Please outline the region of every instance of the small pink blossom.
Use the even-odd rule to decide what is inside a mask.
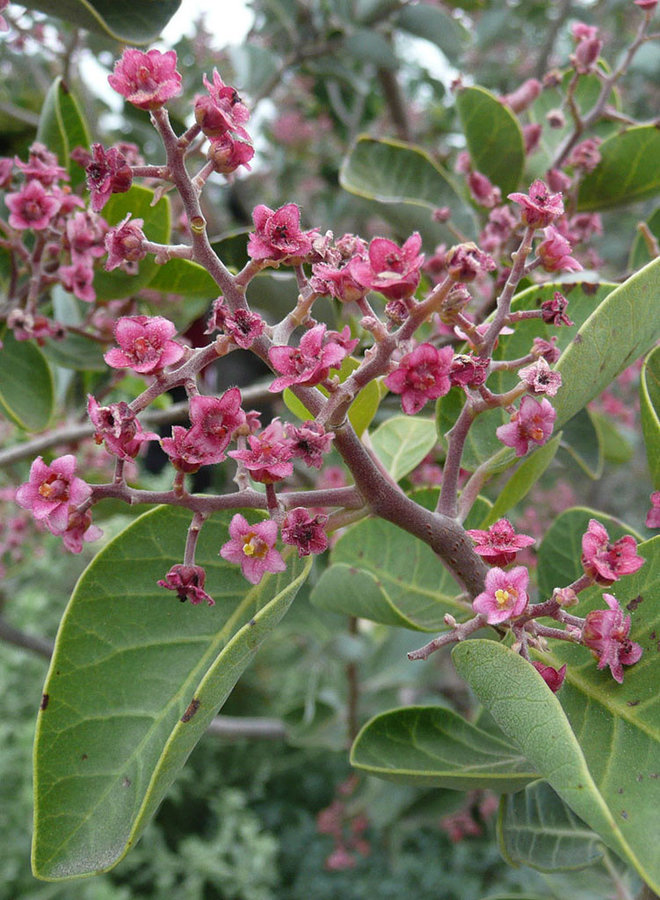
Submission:
[[[243,103],[235,88],[225,84],[215,68],[211,83],[204,74],[203,82],[209,94],[195,97],[194,109],[196,121],[206,136],[210,138],[216,138],[228,132],[232,132],[241,139],[249,142],[249,135],[243,126],[249,118],[249,111]]]
[[[651,529],[660,528],[660,491],[656,491],[651,494],[651,507],[647,514],[645,522],[646,527]]]
[[[539,145],[543,129],[541,123],[529,123],[524,125],[522,129],[525,149],[525,154],[529,156],[536,150]]]
[[[249,164],[255,153],[253,145],[250,141],[234,136],[230,132],[226,132],[211,141],[206,157],[213,163],[214,171],[221,174],[229,174],[237,170],[240,166],[244,166],[249,171],[251,167]]]
[[[623,682],[623,665],[633,665],[641,658],[643,651],[639,644],[629,639],[631,616],[625,616],[618,602],[614,596],[604,593],[603,598],[610,609],[592,611],[587,614],[581,635],[584,645],[591,649],[598,658],[598,670],[609,666],[613,678],[619,683]]]
[[[509,423],[498,427],[495,432],[499,440],[507,446],[514,448],[517,456],[524,456],[528,451],[530,442],[540,446],[546,443],[551,436],[556,416],[556,412],[548,400],[544,398],[538,401],[529,396],[524,396],[521,402],[520,409],[514,413]]]
[[[113,193],[122,193],[128,191],[132,185],[132,171],[123,153],[113,146],[106,151],[100,143],[93,143],[92,148],[92,158],[86,166],[86,182],[91,194],[91,207],[94,212],[100,212],[103,208]]]
[[[557,337],[552,335],[550,341],[540,338],[533,338],[532,354],[538,358],[544,358],[549,364],[553,364],[558,361],[561,355],[561,351],[556,347]],[[568,324],[572,325],[569,319]]]
[[[347,262],[343,260],[341,266],[323,262],[314,264],[312,268],[313,273],[310,283],[313,290],[320,294],[327,294],[344,303],[354,302],[362,297],[368,292],[368,288],[364,286],[353,276],[353,260],[364,261],[364,255],[358,254]]]
[[[76,554],[81,552],[83,547],[83,542],[91,542],[100,538],[103,533],[99,527],[92,524],[92,514],[90,508],[81,513],[76,510],[70,511],[68,523],[66,530],[61,535],[65,548],[69,551]]]
[[[297,547],[299,557],[323,553],[328,547],[328,539],[324,529],[328,516],[320,514],[312,517],[305,508],[296,508],[288,512],[282,525],[282,539],[284,543]]]
[[[562,383],[561,373],[551,370],[546,360],[542,357],[534,363],[519,370],[519,378],[528,385],[528,389],[534,394],[545,394],[552,397],[556,395]]]
[[[128,213],[126,217],[116,226],[109,229],[105,237],[105,247],[108,253],[105,269],[111,271],[120,266],[125,262],[137,262],[143,259],[147,254],[144,244],[146,238],[142,229],[144,222],[140,217],[130,221],[132,213]]]
[[[429,343],[424,343],[402,358],[397,369],[385,378],[385,383],[389,390],[401,396],[402,410],[409,415],[413,415],[420,411],[427,401],[436,399],[448,393],[451,387],[450,374],[454,351],[449,346],[438,349]]]
[[[85,211],[76,213],[68,218],[66,224],[66,244],[71,254],[72,262],[84,262],[90,265],[94,258],[102,257],[105,253],[104,239],[108,229],[107,225],[101,217]]]
[[[460,283],[470,282],[496,269],[496,264],[490,255],[481,250],[472,242],[467,242],[451,248],[447,251],[445,258],[445,266],[448,273]]]
[[[61,266],[58,271],[58,275],[63,287],[81,300],[88,303],[93,303],[97,297],[93,286],[94,272],[92,266],[82,261],[78,261],[69,266]]]
[[[369,244],[367,259],[354,259],[350,262],[352,278],[365,289],[377,291],[389,299],[400,299],[411,296],[419,285],[421,269],[424,258],[420,253],[422,240],[420,234],[415,232],[400,247],[394,242],[386,238],[376,237]]]
[[[29,481],[20,486],[16,492],[16,500],[21,507],[31,510],[35,520],[44,523],[53,534],[62,534],[68,529],[70,513],[91,497],[92,489],[86,482],[75,476],[76,460],[73,455],[68,454],[53,460],[50,466],[44,463],[42,457],[35,459],[31,466]]]
[[[158,440],[158,434],[151,432],[144,432],[140,423],[130,406],[124,400],[107,406],[100,406],[98,402],[92,395],[88,395],[87,412],[95,428],[95,439],[97,444],[104,442],[107,450],[111,453],[126,461],[133,459],[137,456],[143,443],[154,440]]]
[[[213,598],[203,590],[205,584],[206,574],[204,567],[193,565],[179,565],[173,565],[165,577],[156,583],[160,586],[167,589],[176,591],[179,599],[182,603],[189,599],[191,604],[197,605],[206,601],[210,607],[216,604]]]
[[[115,368],[130,368],[141,374],[153,374],[180,360],[184,353],[184,348],[176,342],[170,339],[176,332],[176,326],[164,317],[139,315],[120,318],[115,327],[114,332],[119,348],[113,348],[106,353],[104,358],[107,364]]]
[[[492,566],[503,567],[513,562],[519,550],[529,546],[535,543],[535,539],[528,535],[516,534],[514,528],[505,517],[497,521],[486,530],[476,529],[467,530],[467,534],[475,541],[474,551],[482,557]]]
[[[541,92],[542,88],[541,82],[535,78],[529,78],[513,92],[500,98],[500,102],[506,105],[515,113],[521,112],[528,108],[537,98]]]
[[[469,354],[455,354],[452,360],[450,370],[450,380],[452,385],[456,385],[475,388],[485,383],[487,379],[490,365],[490,359]]]
[[[498,205],[501,201],[501,191],[499,187],[493,185],[489,178],[485,175],[476,171],[468,173],[467,180],[468,186],[473,199],[480,205],[489,209]]]
[[[602,49],[603,43],[597,36],[598,29],[581,23],[576,23],[573,28],[573,37],[578,41],[574,53],[570,55],[570,59],[577,73],[582,75],[590,73],[594,70]]]
[[[524,224],[536,228],[545,228],[565,212],[561,194],[552,194],[541,180],[535,180],[529,190],[529,194],[517,193],[508,194],[508,198],[522,207],[521,217]]]
[[[225,306],[221,296],[214,301],[212,312],[207,324],[206,334],[211,334],[216,330],[222,330],[232,338],[237,345],[243,349],[247,349],[252,346],[254,340],[263,334],[265,323],[261,316],[247,309],[237,308],[233,314]]]
[[[47,338],[52,338],[56,340],[62,340],[67,332],[61,324],[40,314],[33,315],[15,307],[7,318],[7,326],[12,329],[15,339],[19,341],[35,340],[39,346],[43,346]]]
[[[115,63],[114,72],[107,78],[111,87],[136,107],[145,110],[152,110],[162,107],[168,100],[179,95],[182,89],[182,77],[176,69],[177,61],[176,52],[172,50],[162,53],[154,48],[146,52],[126,47],[120,60]]]
[[[240,390],[235,387],[226,391],[221,398],[199,395],[192,397],[189,404],[192,427],[189,432],[188,439],[197,443],[198,448],[205,456],[205,464],[221,462],[225,457],[224,452],[229,444],[235,431],[246,423],[246,417],[241,405],[242,400]]]
[[[610,542],[608,533],[604,526],[595,519],[590,519],[587,532],[582,536],[582,553],[581,560],[585,572],[601,585],[610,585],[619,580],[622,576],[636,572],[644,564],[645,560],[636,554],[637,544],[634,538],[630,535],[626,535],[615,542]]]
[[[233,516],[229,527],[230,541],[223,545],[219,554],[229,562],[240,565],[245,578],[253,584],[258,584],[267,572],[277,573],[285,570],[286,566],[280,554],[275,548],[278,530],[277,524],[271,518],[251,525],[240,513]]]
[[[258,205],[253,212],[255,232],[249,235],[247,253],[254,260],[266,260],[276,262],[287,261],[292,264],[308,256],[312,251],[312,238],[316,231],[303,232],[300,228],[300,210],[296,204],[290,203],[274,211],[264,205]]]
[[[498,624],[522,614],[527,606],[528,600],[527,589],[529,578],[528,570],[524,567],[520,566],[512,569],[508,572],[496,567],[490,569],[486,575],[485,582],[486,590],[475,598],[472,603],[473,608],[476,612],[485,616],[489,624]]]
[[[5,196],[5,202],[10,211],[9,220],[10,226],[18,230],[30,229],[35,231],[39,231],[48,228],[59,211],[61,204],[59,199],[53,194],[48,192],[41,182],[37,180],[31,180],[17,193],[10,193]]]
[[[283,427],[278,419],[274,419],[259,435],[248,435],[247,440],[250,449],[231,451],[228,455],[233,458],[241,461],[250,474],[253,480],[266,484],[272,484],[290,476],[293,471],[291,441],[286,437]]]
[[[572,327],[575,323],[566,316],[565,311],[569,301],[559,292],[555,291],[552,299],[546,300],[541,303],[541,307],[542,318],[544,322],[557,326],[565,325]]]
[[[558,671],[554,667],[545,665],[538,661],[533,661],[532,665],[537,670],[552,692],[557,693],[562,686],[565,676],[567,667],[564,663]]]
[[[658,4],[658,0],[634,0],[635,5],[636,5],[646,12],[653,12]]]
[[[582,265],[570,255],[572,249],[569,241],[564,238],[557,229],[551,225],[544,229],[545,240],[537,246],[536,253],[546,271],[578,271],[583,269]]]
[[[202,466],[213,464],[216,460],[217,454],[214,450],[209,453],[200,447],[198,438],[195,434],[191,435],[192,429],[187,429],[182,426],[174,425],[172,429],[172,436],[162,438],[160,443],[164,451],[170,459],[171,463],[177,471],[187,474],[197,472]]]
[[[601,155],[598,148],[602,141],[597,137],[587,139],[581,142],[574,147],[566,163],[575,168],[579,168],[588,173],[592,172],[601,161]]]
[[[69,181],[70,179],[66,169],[59,165],[58,156],[41,143],[36,140],[30,147],[28,161],[24,163],[17,156],[14,163],[24,174],[26,181],[37,180],[45,187],[50,187],[61,181]]]
[[[270,392],[277,392],[296,384],[307,386],[314,386],[326,380],[331,368],[338,368],[350,351],[331,338],[331,332],[326,334],[326,324],[320,324],[313,327],[302,336],[299,347],[281,346],[272,347],[267,354],[273,368],[281,374],[269,387]],[[357,343],[351,341],[351,350]]]
[[[290,441],[289,447],[292,453],[292,457],[301,459],[307,466],[321,469],[324,455],[330,451],[334,436],[333,432],[326,432],[322,426],[314,421],[308,421],[299,426],[287,425],[286,431]]]

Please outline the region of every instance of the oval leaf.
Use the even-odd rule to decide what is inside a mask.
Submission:
[[[649,468],[651,475],[654,490],[660,489],[660,347],[657,347],[648,357],[642,369],[640,381],[640,394],[641,420]]]
[[[209,519],[200,536],[196,561],[207,570],[207,589],[217,601],[213,608],[179,603],[175,595],[156,586],[172,564],[180,562],[191,515],[186,510],[163,506],[140,517],[98,554],[80,579],[61,625],[44,693],[50,698],[38,721],[35,755],[35,829],[32,866],[37,877],[55,881],[110,869],[134,843],[202,734],[259,648],[287,610],[311,565],[290,557],[287,571],[276,577],[268,576],[256,587],[249,586],[238,569],[218,557],[219,547],[226,541],[230,512]]]
[[[353,766],[370,774],[396,782],[461,790],[485,788],[497,791],[518,791],[536,777],[534,772],[525,758],[508,743],[468,722],[452,710],[434,706],[420,706],[392,710],[374,717],[361,729],[352,747],[350,761]]]
[[[487,90],[478,86],[459,90],[456,99],[456,106],[462,123],[473,168],[485,175],[500,188],[504,197],[518,187],[522,176],[525,158],[524,140],[520,126],[512,112]]]
[[[470,37],[469,32],[458,20],[450,16],[442,10],[433,6],[420,4],[416,6],[405,6],[397,16],[395,22],[398,27],[420,38],[428,40],[437,45],[449,60],[456,62],[463,51]]]
[[[156,3],[151,0],[30,0],[25,5],[29,8],[36,9],[90,31],[111,37],[123,43],[146,44],[156,39],[180,6],[181,0],[160,0]]]
[[[85,170],[70,158],[71,151],[79,146],[89,150],[91,139],[81,111],[75,98],[62,78],[58,76],[50,86],[41,111],[36,138],[57,154],[59,164],[66,169],[71,177],[71,185],[75,187],[85,182]]]
[[[398,482],[419,464],[435,446],[437,439],[435,423],[429,419],[406,416],[395,416],[380,425],[370,436],[372,446],[376,454],[394,480]]]
[[[54,386],[52,373],[47,361],[43,354],[33,341],[17,341],[11,331],[6,331],[2,337],[2,347],[0,351],[0,408],[20,427],[28,431],[40,431],[46,428],[52,416],[54,403]]]
[[[486,518],[480,527],[487,528],[501,517],[523,499],[545,471],[556,455],[562,435],[559,433],[546,444],[536,450],[526,458],[499,492]]]
[[[592,172],[586,175],[580,185],[578,197],[578,210],[589,211],[609,208],[655,196],[660,190],[660,168],[657,163],[660,153],[660,131],[654,124],[630,128],[608,138],[599,146],[601,160]]]

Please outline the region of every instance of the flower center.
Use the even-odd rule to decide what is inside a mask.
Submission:
[[[509,608],[514,604],[518,597],[518,591],[512,587],[508,587],[507,589],[497,589],[495,592],[495,599],[500,609]]]
[[[243,553],[248,557],[262,559],[267,555],[269,549],[268,544],[261,539],[253,532],[250,532],[243,537]]]
[[[41,497],[45,500],[53,502],[60,501],[68,499],[68,483],[55,474],[50,474],[46,479],[39,487],[38,492]]]

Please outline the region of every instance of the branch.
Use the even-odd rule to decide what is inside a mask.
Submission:
[[[47,639],[36,635],[31,635],[21,631],[10,624],[0,615],[0,640],[13,645],[30,651],[49,660],[53,651],[53,643]]]

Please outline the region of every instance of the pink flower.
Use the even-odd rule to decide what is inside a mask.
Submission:
[[[447,252],[445,258],[445,266],[449,274],[459,282],[470,282],[496,269],[496,263],[489,254],[483,252],[472,241],[451,247]]]
[[[153,374],[180,360],[184,352],[184,347],[169,339],[176,333],[176,326],[166,318],[158,316],[150,317],[141,315],[120,318],[115,327],[114,332],[119,348],[113,348],[106,353],[104,358],[108,365],[115,368],[130,368],[141,374]]]
[[[528,602],[527,588],[529,579],[529,573],[525,567],[519,566],[507,572],[500,568],[491,568],[486,575],[485,582],[486,590],[475,598],[472,604],[475,612],[484,615],[489,624],[497,624],[518,616],[524,612]]]
[[[326,324],[319,324],[310,329],[302,337],[298,348],[286,346],[275,346],[269,350],[268,357],[274,369],[282,374],[269,387],[270,392],[276,392],[295,384],[314,386],[324,381],[328,377],[330,368],[337,368],[350,351],[330,338],[331,333],[326,334]]]
[[[288,512],[282,526],[282,539],[284,543],[297,547],[299,557],[322,553],[328,548],[328,539],[323,527],[327,521],[328,516],[320,514],[312,517],[305,508],[296,508]]]
[[[565,310],[568,304],[568,300],[559,292],[555,291],[552,299],[546,300],[541,303],[541,307],[542,318],[544,322],[558,326],[564,325],[569,326],[575,325],[565,314]]]
[[[422,241],[419,233],[414,232],[401,247],[389,239],[378,237],[369,242],[368,259],[355,258],[349,263],[352,276],[362,287],[379,292],[389,299],[400,299],[411,296],[419,284],[421,267],[425,257],[419,253]]]
[[[108,253],[105,269],[111,271],[126,262],[136,262],[144,258],[147,254],[144,244],[146,238],[142,229],[144,222],[140,217],[131,221],[131,212],[114,228],[110,228],[105,237],[105,247]]]
[[[77,212],[72,216],[68,218],[66,224],[66,241],[73,262],[84,262],[89,265],[96,258],[103,256],[105,252],[104,240],[108,227],[104,220],[100,217],[87,212]]]
[[[213,83],[209,82],[205,74],[203,78],[203,82],[208,91],[207,95],[196,97],[194,109],[196,121],[206,136],[212,138],[218,137],[227,132],[232,132],[240,138],[249,142],[249,135],[242,125],[249,119],[249,111],[243,103],[235,88],[225,84],[215,68],[213,74]]]
[[[221,462],[225,458],[224,451],[229,444],[236,429],[245,424],[246,416],[241,407],[241,391],[235,387],[225,392],[221,398],[198,395],[190,399],[190,420],[192,424],[187,440],[196,442],[199,449],[205,456],[206,464]]]
[[[118,149],[111,147],[106,151],[100,143],[93,143],[92,148],[93,157],[86,167],[86,176],[87,186],[91,193],[91,207],[94,212],[101,212],[112,193],[122,193],[129,190],[133,181],[132,171],[124,155]]]
[[[85,302],[93,303],[96,298],[96,294],[93,287],[94,271],[92,266],[82,261],[78,261],[69,266],[61,266],[57,273],[62,284],[66,290],[72,293],[77,297]]]
[[[23,341],[35,339],[39,346],[43,346],[47,337],[58,340],[64,339],[66,331],[61,324],[50,319],[40,314],[33,315],[22,310],[15,308],[7,318],[7,326],[12,329],[16,340]]]
[[[487,379],[490,362],[488,358],[475,356],[472,354],[456,354],[452,359],[450,371],[450,380],[452,385],[466,386],[474,388],[484,384]]]
[[[587,532],[582,536],[582,552],[581,561],[585,572],[601,585],[610,585],[619,580],[622,576],[636,572],[644,564],[645,560],[636,554],[637,545],[633,536],[627,535],[612,543],[604,526],[595,519],[590,519]]]
[[[514,413],[509,423],[496,428],[496,435],[505,445],[514,448],[517,456],[525,455],[528,451],[530,442],[540,446],[546,443],[552,434],[553,426],[556,416],[556,412],[550,403],[544,398],[538,401],[526,395],[521,402],[520,409]]]
[[[137,456],[143,443],[154,440],[158,440],[158,434],[151,432],[144,432],[140,423],[135,414],[127,403],[123,401],[105,406],[101,406],[92,395],[88,395],[87,412],[95,428],[95,438],[97,445],[104,441],[107,451],[127,461]]]
[[[515,113],[521,112],[529,107],[537,98],[541,92],[542,88],[541,82],[534,78],[528,79],[513,92],[500,98],[501,102],[506,105]]]
[[[323,458],[330,450],[335,435],[331,432],[325,432],[322,426],[314,421],[306,421],[299,427],[288,425],[286,429],[290,442],[289,446],[291,450],[293,458],[300,458],[307,466],[320,469],[323,463]]]
[[[660,491],[655,491],[651,496],[651,507],[647,514],[645,523],[646,527],[651,529],[660,528]]]
[[[501,192],[499,188],[493,185],[488,177],[479,172],[473,171],[467,177],[467,181],[470,192],[473,198],[478,204],[487,208],[491,208],[498,205],[501,201]]]
[[[565,212],[561,194],[551,194],[542,180],[535,180],[531,186],[528,195],[521,193],[511,193],[507,197],[522,207],[521,217],[524,224],[536,228],[545,228]]]
[[[587,173],[592,172],[601,161],[601,155],[598,147],[602,143],[601,139],[595,137],[583,141],[576,145],[572,151],[567,161],[567,165],[582,169]]]
[[[634,0],[635,5],[636,5],[645,11],[651,12],[654,11],[658,3],[658,0]]]
[[[206,334],[210,334],[217,330],[222,330],[231,337],[237,345],[243,349],[248,349],[252,344],[264,331],[265,323],[261,316],[246,309],[238,308],[232,314],[225,306],[220,296],[214,302],[212,312],[207,325]]]
[[[553,693],[557,693],[563,683],[565,676],[567,666],[565,664],[558,670],[550,666],[547,666],[542,663],[534,660],[532,664],[539,673],[550,689]]]
[[[213,598],[203,590],[205,583],[206,573],[203,567],[195,565],[184,565],[180,564],[172,566],[164,579],[157,581],[158,585],[169,590],[175,590],[181,603],[189,600],[191,604],[197,605],[206,601],[210,607],[216,604]]]
[[[430,400],[446,395],[451,387],[450,374],[453,352],[452,347],[435,348],[431,343],[424,343],[402,358],[397,369],[386,377],[385,384],[393,392],[401,395],[402,410],[409,415],[416,414]]]
[[[46,465],[40,456],[31,465],[29,481],[20,486],[16,492],[16,500],[21,507],[31,510],[34,517],[38,522],[43,522],[53,534],[62,534],[68,529],[70,512],[86,501],[91,495],[92,489],[86,482],[75,476],[76,458],[69,454],[53,460],[50,465]]]
[[[588,26],[583,23],[577,23],[573,27],[573,37],[577,40],[577,44],[574,54],[571,54],[570,59],[578,74],[587,74],[593,70],[598,59],[603,45],[603,43],[597,36],[598,29],[594,27]]]
[[[353,260],[364,261],[364,257],[360,253],[347,262],[343,261],[340,265],[336,266],[328,263],[317,263],[312,268],[311,288],[319,294],[328,294],[345,303],[353,302],[361,298],[368,292],[368,288],[357,281],[353,273]]]
[[[511,523],[503,517],[490,526],[488,530],[473,529],[467,530],[467,534],[475,541],[476,545],[474,549],[476,553],[483,557],[491,565],[499,567],[505,566],[513,562],[519,549],[535,544],[534,538],[523,534],[517,535]]]
[[[549,396],[555,396],[562,383],[561,373],[551,370],[546,360],[542,357],[534,363],[526,367],[520,369],[518,374],[521,380],[527,384],[530,391],[535,394],[545,394]]]
[[[100,538],[103,533],[99,527],[92,524],[92,511],[88,509],[83,512],[79,512],[75,510],[70,511],[67,529],[61,535],[65,548],[73,553],[81,553],[84,542],[91,542]]]
[[[268,519],[251,525],[241,514],[235,514],[232,519],[229,528],[230,540],[220,549],[220,555],[229,562],[240,565],[245,578],[253,584],[258,584],[266,572],[278,573],[285,570],[286,566],[280,554],[274,547],[277,540],[278,527],[274,520]]]
[[[587,614],[581,636],[583,643],[593,651],[599,660],[597,668],[602,669],[609,666],[613,678],[620,684],[623,680],[623,672],[622,665],[634,665],[642,656],[642,647],[629,639],[631,616],[625,616],[615,597],[606,593],[602,595],[609,608],[608,610],[596,610]]]
[[[6,195],[5,201],[10,211],[9,220],[10,226],[18,230],[30,229],[35,231],[47,229],[60,209],[60,201],[53,194],[48,192],[39,180],[31,180],[19,192]]]
[[[229,131],[212,140],[207,153],[207,158],[213,163],[215,172],[222,174],[230,174],[242,165],[250,171],[250,162],[254,156],[254,148],[251,142],[233,136]]]
[[[556,347],[557,337],[552,335],[550,341],[540,338],[534,338],[532,353],[539,358],[544,358],[549,364],[553,364],[558,361],[561,355],[561,351]],[[569,321],[568,324],[574,324]]]
[[[191,435],[192,429],[187,429],[182,426],[174,425],[172,429],[172,437],[161,438],[161,445],[174,467],[178,471],[189,474],[198,471],[201,466],[215,463],[217,456],[215,452],[208,453],[200,447],[198,438],[195,434]]]
[[[243,462],[244,466],[250,473],[253,480],[266,484],[271,484],[281,480],[291,475],[293,471],[291,443],[285,434],[279,419],[275,419],[258,435],[249,435],[247,439],[250,449],[231,451],[228,455]]]
[[[544,269],[551,272],[563,270],[568,271],[578,271],[582,269],[582,265],[570,255],[572,249],[570,243],[552,225],[544,229],[545,240],[539,244],[535,252],[541,261]]]
[[[524,141],[525,151],[526,155],[530,155],[535,151],[539,144],[542,133],[542,125],[538,123],[529,123],[524,125],[522,129]]]
[[[247,253],[254,260],[265,260],[278,262],[286,260],[292,264],[309,255],[312,251],[312,238],[316,231],[303,232],[300,228],[300,210],[296,204],[290,203],[274,211],[264,205],[258,205],[253,212],[255,232],[249,236]]]
[[[146,52],[126,47],[120,60],[115,63],[113,74],[107,78],[111,87],[136,107],[145,110],[152,110],[163,106],[165,102],[181,93],[182,78],[176,69],[177,59],[176,52],[172,50],[162,53],[154,48]]]

